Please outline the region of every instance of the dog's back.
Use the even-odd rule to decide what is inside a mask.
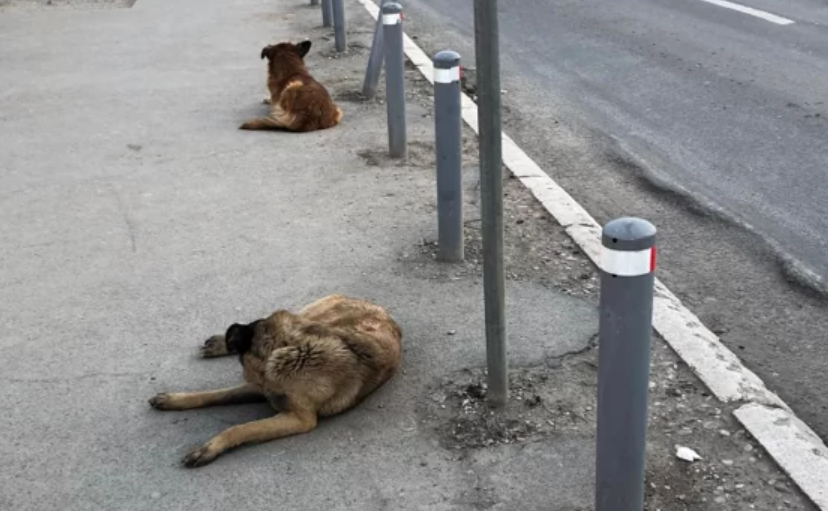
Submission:
[[[311,76],[306,67],[303,59],[310,49],[312,42],[306,41],[300,44],[282,43],[262,48],[261,57],[268,59],[268,82],[271,110],[268,116],[243,123],[241,129],[283,129],[291,131],[304,132],[330,128],[340,123],[343,115],[342,110],[336,105],[325,87]]]
[[[330,128],[339,124],[342,118],[342,111],[333,101],[325,87],[313,78],[304,68],[301,73],[297,73],[282,89],[272,96],[271,102],[277,105],[292,118],[288,129],[303,132]]]
[[[294,405],[312,409],[321,416],[337,414],[356,405],[387,381],[395,372],[400,362],[402,332],[397,323],[381,308],[368,302],[339,295],[330,295],[306,307],[297,314],[281,310],[257,323],[249,350],[242,350],[242,360],[246,381],[260,387],[267,397],[286,396]]]

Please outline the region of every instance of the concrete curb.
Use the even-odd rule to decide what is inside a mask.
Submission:
[[[654,305],[653,327],[688,365],[718,399],[726,403],[747,403],[733,413],[810,499],[823,511],[828,511],[828,449],[811,428],[801,421],[777,395],[769,390],[758,376],[743,365],[736,355],[721,343],[720,339],[701,322],[660,280],[656,279]],[[503,163],[530,191],[596,265],[600,263],[601,227],[589,213],[552,179],[509,137],[503,132]],[[404,34],[404,53],[432,85],[434,70],[431,58],[416,45],[408,35]],[[477,106],[467,94],[462,95],[462,118],[478,134]],[[376,20],[380,8],[371,0],[358,0]]]

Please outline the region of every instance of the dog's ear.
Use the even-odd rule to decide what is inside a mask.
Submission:
[[[235,323],[228,328],[225,335],[225,341],[228,352],[243,354],[250,350],[255,333],[255,326],[257,322],[246,325]]]
[[[267,58],[271,58],[270,57],[271,46],[269,45],[264,47],[261,51],[261,59]]]
[[[300,43],[296,45],[296,49],[299,56],[303,58],[307,55],[311,48],[312,44],[313,43],[309,40]]]

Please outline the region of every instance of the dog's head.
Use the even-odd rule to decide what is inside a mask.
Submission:
[[[228,353],[236,353],[242,356],[251,349],[256,333],[256,328],[261,321],[260,319],[249,324],[242,324],[234,323],[228,328],[225,334],[225,341]]]
[[[271,68],[275,65],[284,64],[297,59],[302,62],[304,58],[308,53],[312,45],[311,41],[304,41],[297,44],[289,42],[284,42],[273,45],[269,45],[263,48],[261,52],[261,59],[268,58]]]

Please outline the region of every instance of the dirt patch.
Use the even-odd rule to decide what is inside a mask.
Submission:
[[[559,225],[526,189],[519,181],[507,177],[504,182],[504,262],[506,279],[517,281],[531,281],[573,296],[597,298],[598,284],[598,275],[594,267]],[[470,276],[481,276],[483,263],[479,181],[476,176],[476,162],[464,171],[467,177],[464,187],[464,237],[465,261],[454,264],[440,264],[436,260],[439,247],[436,239],[424,239],[416,246],[398,255],[398,260],[407,271],[426,279],[449,281]],[[430,206],[436,208],[436,202]]]
[[[444,448],[452,450],[478,449],[503,444],[535,441],[553,435],[567,433],[581,435],[593,433],[591,416],[594,405],[590,396],[595,395],[596,365],[592,357],[586,354],[579,354],[536,367],[519,369],[510,373],[510,399],[505,409],[496,412],[490,409],[486,401],[487,391],[483,369],[469,369],[446,378],[438,385],[430,389],[422,410],[425,422],[434,430]]]
[[[368,166],[397,167],[434,168],[435,163],[434,146],[431,142],[409,141],[408,146],[407,157],[395,159],[389,156],[387,147],[379,148],[364,149],[357,152],[358,156],[362,158]]]
[[[654,339],[650,392],[650,413],[646,481],[646,509],[662,511],[780,509],[815,510],[751,437],[732,417],[731,410],[717,401],[665,344]],[[510,375],[510,400],[503,410],[495,412],[486,404],[485,374],[481,368],[470,369],[448,376],[428,389],[419,407],[421,422],[445,450],[462,453],[496,448],[504,444],[544,442],[553,450],[558,439],[579,437],[593,443],[596,432],[597,350],[594,342],[583,352],[549,360],[538,366],[512,369]],[[676,446],[685,446],[697,452],[703,459],[690,463],[676,458]]]
[[[335,101],[340,102],[363,103],[369,100],[359,91],[354,89],[344,89],[342,90],[336,90],[332,91],[332,96]]]
[[[334,49],[323,51],[318,54],[322,57],[331,60],[346,58],[356,56],[365,55],[371,48],[362,42],[347,43],[344,52],[339,52]],[[323,36],[323,40],[333,40],[332,36]]]

